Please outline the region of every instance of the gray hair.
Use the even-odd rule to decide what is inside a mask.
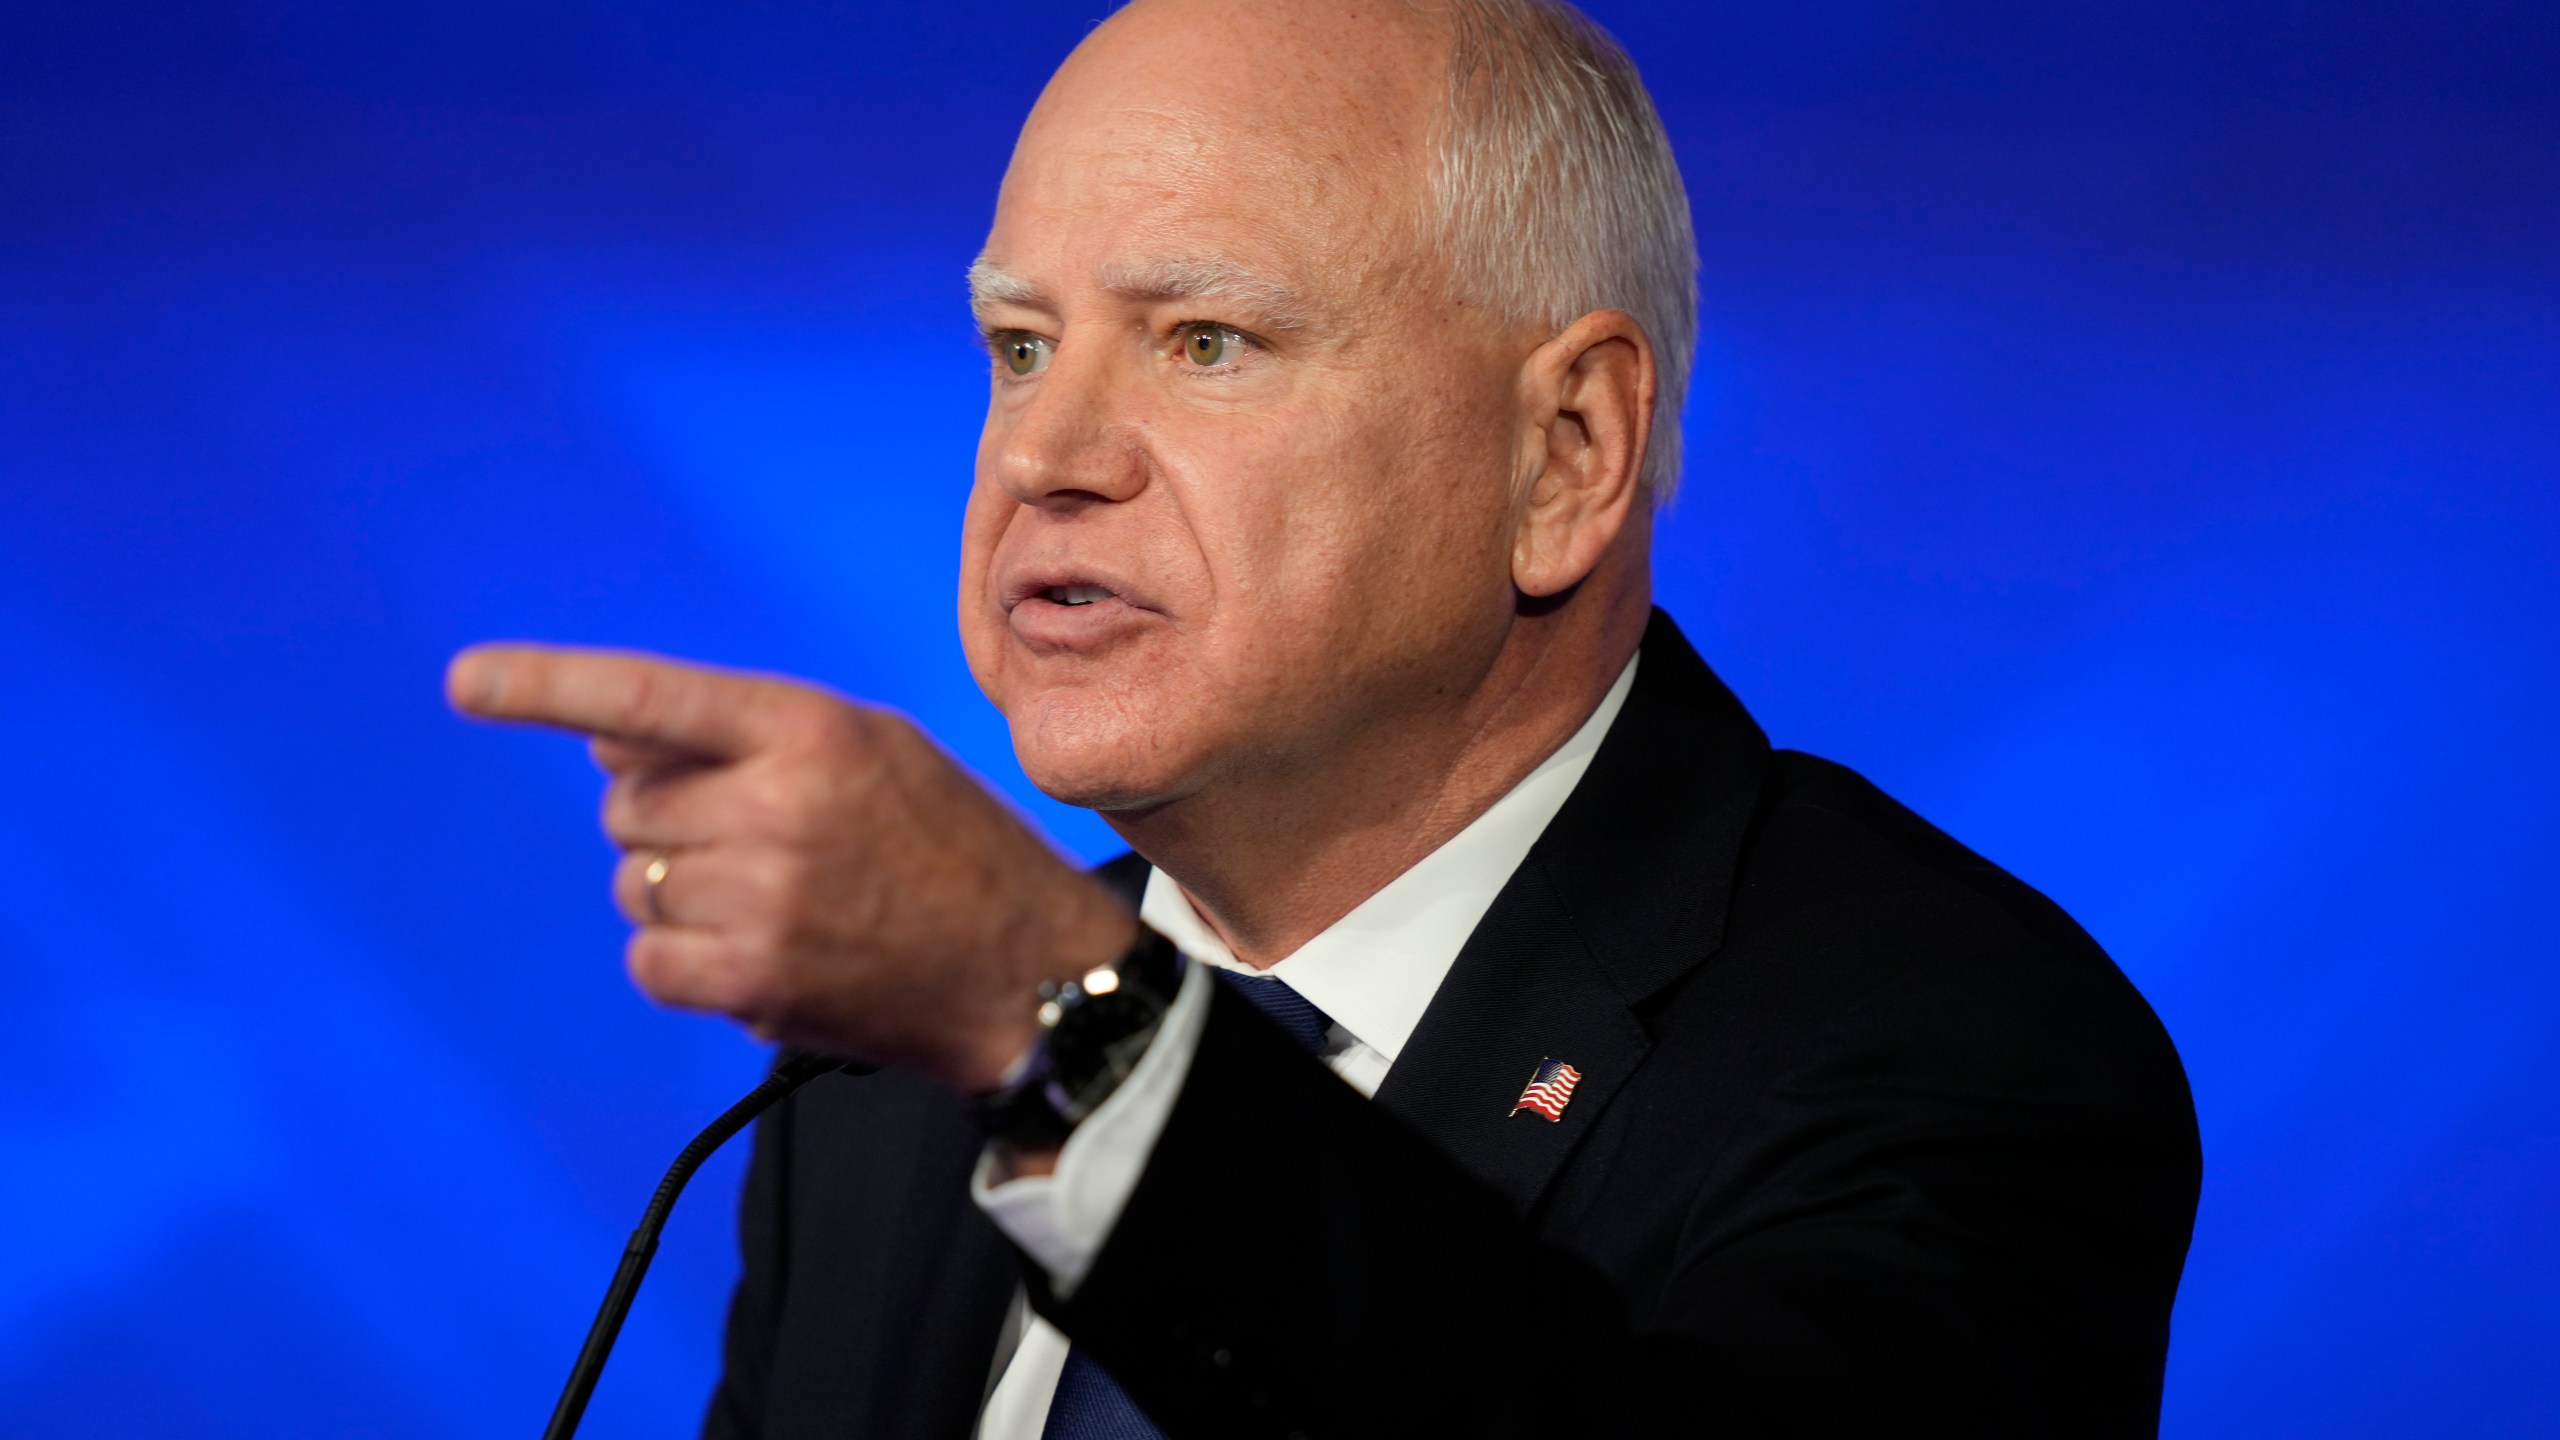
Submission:
[[[1484,305],[1509,323],[1563,326],[1596,309],[1613,308],[1632,314],[1654,346],[1659,385],[1642,477],[1656,505],[1668,502],[1680,476],[1681,416],[1696,338],[1696,248],[1685,190],[1664,128],[1632,60],[1610,36],[1564,0],[1444,0],[1454,24],[1447,110],[1433,177],[1433,215],[1463,298]]]

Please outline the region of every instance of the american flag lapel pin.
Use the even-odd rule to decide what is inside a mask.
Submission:
[[[1558,1122],[1581,1076],[1579,1071],[1566,1062],[1546,1057],[1540,1061],[1527,1085],[1509,1114],[1514,1117],[1523,1110],[1529,1110],[1553,1122]]]

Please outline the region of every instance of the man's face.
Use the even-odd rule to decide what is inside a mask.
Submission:
[[[1231,780],[1285,776],[1472,691],[1498,653],[1514,600],[1509,571],[1516,339],[1449,305],[1417,239],[1428,130],[1442,69],[1435,39],[1408,18],[1312,19],[1308,10],[1177,4],[1133,7],[1090,39],[1052,83],[1025,129],[1004,183],[975,290],[993,356],[992,387],[965,530],[960,626],[975,676],[1007,718],[1031,780],[1058,798],[1107,810],[1149,808]]]

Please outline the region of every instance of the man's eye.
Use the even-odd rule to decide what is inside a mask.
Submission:
[[[1192,363],[1203,367],[1218,365],[1228,358],[1230,347],[1241,344],[1241,336],[1227,327],[1203,324],[1187,327],[1183,341],[1183,352]]]
[[[1049,362],[1051,351],[1049,342],[1037,336],[1017,333],[1000,338],[998,349],[1001,360],[1009,372],[1017,376],[1028,376],[1044,369]]]

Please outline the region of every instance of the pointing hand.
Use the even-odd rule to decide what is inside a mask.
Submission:
[[[585,735],[608,779],[603,828],[625,852],[613,879],[617,904],[635,924],[626,963],[640,989],[664,1004],[727,1015],[769,1040],[913,1070],[966,1094],[990,1090],[1033,1039],[1037,984],[1114,960],[1135,935],[1135,920],[1111,895],[1066,862],[907,719],[804,684],[617,652],[513,644],[472,647],[452,661],[446,687],[456,709],[484,720],[544,725]]]

